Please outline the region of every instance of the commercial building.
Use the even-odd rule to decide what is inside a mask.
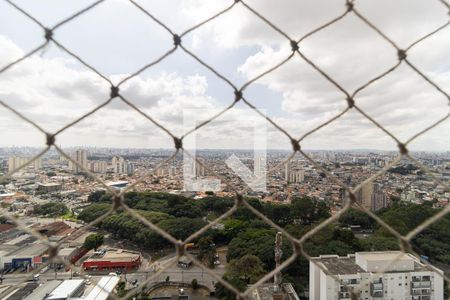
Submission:
[[[396,251],[386,251],[382,252],[359,252],[343,257],[335,255],[323,255],[310,260],[310,300],[350,300],[352,292],[358,299],[371,300],[395,300],[399,299],[418,300],[443,300],[443,284],[442,271],[435,272],[430,270],[414,256]],[[327,273],[322,270],[319,266],[325,269]],[[335,276],[338,280],[331,276]]]
[[[43,299],[48,300],[64,300],[72,298],[79,297],[83,294],[85,287],[84,280],[82,279],[74,279],[72,280],[65,280],[60,284],[50,293]]]
[[[106,270],[113,271],[117,270],[139,268],[141,261],[141,257],[139,253],[137,253],[121,249],[104,249],[96,252],[93,255],[83,262],[83,268],[86,270],[90,270],[94,271],[99,270]]]
[[[120,277],[116,276],[105,276],[100,279],[100,280],[95,286],[89,294],[82,298],[85,300],[106,300],[120,281]]]
[[[85,289],[85,280],[81,279],[65,280],[50,280],[40,285],[32,291],[24,298],[13,297],[12,299],[37,300],[107,300],[114,289],[120,281],[120,277],[116,276],[105,276],[100,278],[99,282],[89,291],[89,289]]]
[[[35,268],[42,264],[44,255],[48,249],[47,245],[40,243],[35,243],[33,244],[26,244],[15,250],[8,252],[3,250],[0,254],[0,261],[2,265],[0,267],[5,269],[26,268]]]

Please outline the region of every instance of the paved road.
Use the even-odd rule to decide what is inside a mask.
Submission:
[[[204,285],[213,290],[216,280],[209,274],[203,271],[201,268],[194,266],[188,269],[184,269],[180,268],[175,264],[154,278],[151,282],[155,282],[165,281],[168,276],[172,282],[173,281],[191,283],[193,279],[197,279],[198,283]],[[137,280],[138,284],[141,284],[156,273],[156,271],[172,261],[176,260],[176,254],[173,253],[151,264],[145,264],[137,271],[121,275],[122,279],[127,281],[129,285],[128,287],[131,287],[130,283]],[[9,290],[0,292],[0,299],[6,295],[14,289],[17,289],[17,284],[30,278],[30,274],[24,273],[4,274],[2,286],[9,286]],[[44,283],[50,280],[59,279],[68,279],[72,278],[71,272],[55,272],[50,270],[39,275],[39,283]],[[222,263],[213,270],[217,276],[222,277],[225,272],[225,267]],[[91,282],[94,284],[105,274],[91,274]],[[72,277],[76,279],[80,277]]]

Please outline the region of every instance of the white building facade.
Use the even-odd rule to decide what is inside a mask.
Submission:
[[[444,278],[438,274],[443,272],[435,272],[430,270],[414,256],[396,251],[386,251],[384,252],[360,252],[344,257],[340,257],[336,255],[327,255],[314,258],[310,261],[310,300],[350,300],[352,291],[357,295],[357,299],[368,300],[444,300]],[[390,266],[389,264],[400,255],[400,258]],[[325,269],[329,274],[325,273],[319,266]],[[338,277],[337,281],[331,275]]]

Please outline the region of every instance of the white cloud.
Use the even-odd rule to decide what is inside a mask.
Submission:
[[[109,98],[109,86],[91,71],[80,70],[79,65],[70,59],[34,56],[0,76],[0,98],[53,131]],[[222,54],[233,50],[233,60],[223,60],[212,65],[218,70],[225,69],[228,73],[233,65],[238,65],[232,77],[251,79],[283,60],[290,54],[289,41],[248,11],[242,4],[238,2],[232,10],[189,34],[189,38],[182,40],[195,52],[202,53],[202,59],[209,62],[208,55],[219,60]],[[397,54],[394,48],[351,13],[345,18],[302,42],[301,51],[350,93],[397,63]],[[267,89],[279,96],[279,102],[271,101],[268,107],[268,114],[297,138],[344,110],[347,104],[344,95],[321,75],[296,55],[292,60],[249,87],[245,94],[255,91],[263,97]],[[364,90],[355,98],[357,105],[404,141],[448,113],[448,100],[406,66],[402,66]],[[165,72],[163,63],[156,72],[145,73],[130,80],[121,87],[121,93],[146,113],[178,135],[183,134],[182,117],[184,108],[219,109],[228,104],[216,100],[209,71],[198,75],[198,70],[174,72],[176,61]],[[414,0],[355,1],[356,8],[403,48],[447,21],[447,9],[438,1]],[[70,130],[73,134],[65,134],[65,142],[73,144],[95,143],[112,144],[122,137],[121,143],[137,146],[144,142],[156,147],[163,145],[171,146],[171,141],[145,119],[115,99],[110,105]],[[345,11],[345,1],[250,1],[246,2],[292,37],[297,39]],[[305,145],[311,148],[390,148],[395,147],[386,135],[356,112],[352,112],[305,140]],[[408,51],[408,58],[448,93],[450,92],[450,65],[448,59],[450,28],[447,28]],[[170,19],[172,8],[162,3],[160,16],[157,5],[147,7],[172,28],[187,28],[209,17],[232,3],[228,1],[207,1],[191,0],[177,3],[176,18]],[[239,140],[222,139],[228,134],[244,139],[252,134],[244,122],[238,126],[219,121],[202,129],[203,137],[211,137],[211,146],[217,146],[225,141],[239,148]],[[413,143],[413,148],[428,150],[448,150],[450,125],[448,121]],[[22,55],[23,51],[10,41],[0,37],[0,66]],[[269,147],[290,147],[289,141],[269,124],[270,136]],[[125,54],[138,53],[131,58],[131,62],[149,61],[141,52],[123,49]],[[239,108],[226,113],[236,119],[244,119]],[[110,73],[109,77],[116,82],[128,75]],[[242,61],[242,53],[253,53]],[[97,52],[90,58],[101,60]],[[126,59],[120,59],[121,66],[126,66]],[[249,101],[258,106],[258,98]],[[128,12],[130,16],[134,13],[134,8]],[[213,130],[221,133],[218,137]],[[107,10],[115,10],[114,5]]]

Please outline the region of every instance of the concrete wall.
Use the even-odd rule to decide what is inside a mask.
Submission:
[[[320,298],[320,271],[321,271],[317,266],[317,265],[310,261],[309,264],[309,296],[311,300],[319,300]]]

